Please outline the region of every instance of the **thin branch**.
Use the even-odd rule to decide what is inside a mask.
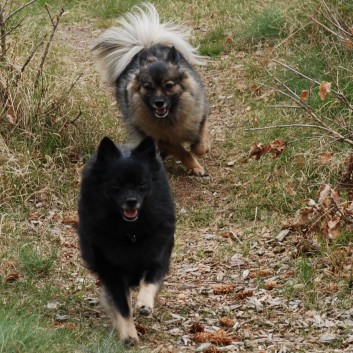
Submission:
[[[282,125],[265,126],[261,127],[253,128],[247,128],[243,130],[246,131],[256,131],[273,129],[280,128],[303,127],[304,128],[311,128],[323,130],[327,132],[330,132],[330,130],[329,130],[324,127],[319,125],[309,124],[284,124]]]
[[[4,18],[3,13],[3,11],[1,11],[0,14],[0,36],[1,34],[0,45],[1,50],[0,57],[0,61],[4,61],[5,60],[6,50],[6,30]]]
[[[277,60],[274,60],[274,62],[282,66],[291,71],[304,78],[319,85],[320,85],[320,82],[307,76],[299,71],[288,65]],[[340,100],[344,103],[352,110],[353,110],[353,106],[349,101],[342,93],[338,87],[339,90],[338,91],[334,89],[331,88],[331,92],[335,94],[339,100]]]
[[[17,81],[20,78],[27,66],[29,64],[37,50],[38,50],[38,48],[42,46],[46,37],[47,37],[47,34],[45,34],[36,46],[33,48],[24,64],[22,66],[19,73],[18,74],[16,78]]]
[[[47,55],[48,54],[50,45],[54,37],[54,35],[59,24],[60,20],[61,17],[64,12],[64,8],[62,7],[59,12],[60,13],[56,16],[56,20],[55,24],[52,20],[52,19],[51,15],[49,15],[53,25],[52,27],[52,31],[49,38],[42,57],[37,74],[35,82],[35,87],[37,87],[39,82],[39,79],[42,75],[44,65]],[[49,10],[47,10],[48,12],[49,14]]]
[[[21,26],[22,22],[23,24],[24,19],[21,20],[21,21],[5,33],[3,35],[2,33],[0,38],[2,41],[3,37],[9,36],[8,35],[11,33],[16,29]]]
[[[284,92],[280,90],[278,90],[279,92],[293,100],[295,102],[307,112],[319,125],[323,127],[332,135],[340,140],[342,140],[349,144],[353,146],[353,140],[350,139],[345,136],[334,130],[323,121],[315,112],[312,107],[308,105],[289,87],[283,82],[276,77],[267,70],[267,72],[273,79],[287,90],[287,92]]]
[[[296,105],[268,105],[268,107],[280,109],[300,109],[302,108]]]
[[[324,5],[328,13],[332,16],[333,20],[330,20],[332,19],[321,12],[320,13],[322,16],[337,28],[339,29],[347,35],[350,36],[353,34],[343,28],[341,24],[335,16],[336,15],[341,16],[332,8],[330,8],[324,0],[322,0],[322,2]]]
[[[5,18],[4,22],[6,22],[17,13],[25,8],[30,5],[37,1],[38,0],[32,0],[28,2],[29,3],[24,4],[15,10],[11,13]]]
[[[66,95],[69,95],[76,84],[82,76],[83,74],[83,72],[81,72],[78,76],[75,81],[73,81],[70,87],[66,93]]]
[[[346,39],[339,34],[335,32],[325,25],[314,18],[312,17],[310,17],[311,20],[318,24],[332,34],[336,36],[342,40]]]
[[[45,8],[51,21],[53,27],[55,27],[55,23],[54,23],[53,19],[49,10],[49,5],[47,4],[45,4]]]

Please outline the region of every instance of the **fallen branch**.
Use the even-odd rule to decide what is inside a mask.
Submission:
[[[244,131],[254,131],[267,130],[279,128],[287,128],[296,127],[311,128],[323,130],[327,132],[330,132],[330,130],[329,130],[324,127],[319,125],[307,124],[284,124],[280,125],[266,126],[261,127],[251,128],[244,129]]]

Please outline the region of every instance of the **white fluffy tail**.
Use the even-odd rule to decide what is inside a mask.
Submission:
[[[179,53],[191,64],[203,64],[203,57],[197,54],[197,48],[193,47],[188,41],[190,31],[173,22],[160,23],[159,15],[155,7],[150,3],[142,3],[143,7],[135,6],[132,11],[117,19],[120,28],[112,27],[103,33],[93,49],[99,68],[108,82],[113,84],[129,64],[135,55],[139,53],[142,49],[158,44],[170,47],[174,46]]]

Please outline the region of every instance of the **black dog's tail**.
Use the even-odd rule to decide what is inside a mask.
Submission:
[[[179,53],[191,64],[203,64],[203,57],[197,54],[197,48],[193,47],[188,41],[190,32],[178,24],[172,22],[160,23],[159,15],[155,7],[150,3],[142,3],[143,7],[135,6],[132,11],[117,19],[120,28],[112,27],[106,31],[101,35],[93,49],[98,66],[109,83],[113,84],[136,55],[145,48],[149,48],[154,45],[158,44],[170,47],[174,46]]]

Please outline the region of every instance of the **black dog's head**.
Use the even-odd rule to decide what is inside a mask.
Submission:
[[[184,89],[183,80],[187,79],[187,75],[184,70],[181,70],[179,65],[180,57],[178,53],[174,47],[166,49],[165,50],[164,60],[159,60],[149,52],[142,52],[139,57],[140,71],[135,79],[137,82],[136,87],[140,94],[144,102],[150,109],[157,118],[166,118],[177,102]]]
[[[152,138],[148,137],[141,142],[134,150],[121,150],[106,136],[101,142],[98,149],[97,156],[96,165],[100,171],[102,191],[104,195],[114,205],[114,209],[119,212],[125,221],[132,222],[138,220],[139,212],[145,200],[152,193],[152,181],[154,174],[160,169],[160,163],[157,158],[155,144]]]

